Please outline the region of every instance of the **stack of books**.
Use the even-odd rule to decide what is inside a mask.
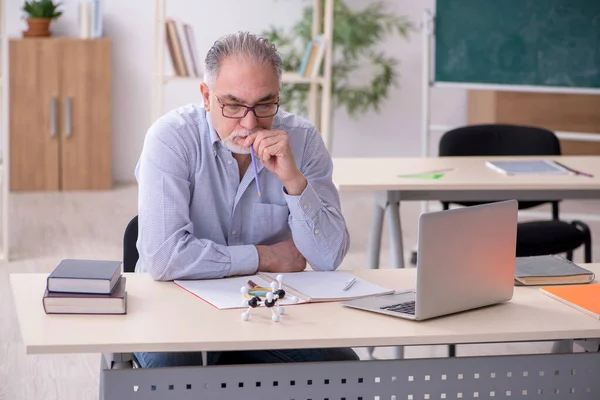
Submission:
[[[47,279],[46,289],[43,298],[43,306],[46,314],[126,314],[127,306],[126,278],[122,274],[122,262],[116,261],[65,259],[51,272]]]

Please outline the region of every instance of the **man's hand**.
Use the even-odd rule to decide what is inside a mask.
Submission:
[[[262,272],[298,272],[303,271],[306,267],[306,260],[297,249],[292,239],[268,246],[258,245],[257,249],[259,257],[259,265],[258,270]]]
[[[282,130],[258,130],[247,137],[244,143],[247,146],[253,146],[255,153],[266,168],[280,179],[285,187],[289,195],[296,196],[301,194],[306,187],[307,183],[306,179],[296,165],[289,144],[288,134]]]

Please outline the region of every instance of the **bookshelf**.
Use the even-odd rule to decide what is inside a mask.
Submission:
[[[7,74],[8,56],[8,39],[6,31],[6,0],[0,0],[0,111],[1,151],[0,169],[1,213],[0,217],[2,238],[1,240],[2,246],[0,250],[0,259],[5,260],[9,260],[9,160],[8,106],[8,87],[6,78]]]
[[[332,136],[331,131],[332,79],[332,45],[334,14],[334,0],[313,0],[312,38],[322,35],[326,39],[327,43],[323,60],[323,72],[321,76],[314,77],[304,77],[295,72],[283,72],[283,83],[304,84],[309,85],[308,107],[308,118],[320,131],[327,148],[331,151]],[[167,50],[165,24],[167,19],[166,12],[167,0],[155,0],[155,32],[153,96],[151,124],[165,112],[164,108],[165,86],[172,82],[188,82],[197,85],[202,81],[202,77],[173,76],[165,73],[165,65],[170,57]],[[319,88],[321,88],[322,95],[319,97]],[[196,60],[201,64],[203,59]],[[320,26],[324,26],[321,32]]]

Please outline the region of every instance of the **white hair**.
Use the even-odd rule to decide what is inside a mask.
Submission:
[[[273,68],[277,76],[280,86],[282,82],[283,64],[280,56],[275,46],[266,39],[247,32],[239,32],[226,35],[216,40],[208,52],[205,59],[204,82],[213,89],[223,60],[233,56],[246,58],[260,64],[270,64]]]

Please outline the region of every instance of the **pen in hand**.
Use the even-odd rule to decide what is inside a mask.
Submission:
[[[262,192],[261,190],[259,177],[258,175],[258,171],[254,150],[252,144],[250,147],[250,152],[254,171],[258,194],[258,196],[261,196]]]

